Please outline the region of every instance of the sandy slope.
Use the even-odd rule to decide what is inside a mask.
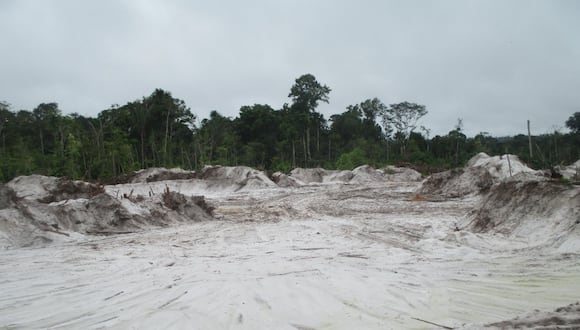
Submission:
[[[105,328],[130,329],[417,329],[433,327],[417,318],[450,326],[501,321],[535,309],[551,310],[577,300],[580,289],[580,265],[577,253],[560,253],[557,244],[538,247],[526,241],[489,233],[455,232],[455,228],[479,202],[475,197],[435,202],[411,200],[420,183],[341,184],[309,185],[293,188],[270,187],[233,191],[222,191],[211,185],[176,181],[180,192],[196,194],[207,188],[210,203],[216,206],[216,220],[132,234],[91,238],[35,249],[0,250],[0,328],[16,329],[24,328],[85,329]],[[148,192],[146,183],[106,188],[111,193],[115,190]]]

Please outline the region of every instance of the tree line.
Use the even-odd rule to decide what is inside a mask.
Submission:
[[[565,125],[572,130],[568,134],[557,132],[532,137],[532,145],[527,136],[493,137],[483,132],[473,137],[466,137],[460,118],[447,135],[430,137],[430,129],[417,124],[427,112],[426,106],[410,102],[386,105],[378,98],[368,99],[347,107],[344,112],[326,118],[316,110],[321,102],[329,103],[331,88],[319,82],[312,74],[306,74],[296,79],[289,92],[290,103],[277,110],[266,104],[242,105],[236,118],[231,118],[214,111],[199,123],[185,102],[172,96],[168,91],[157,89],[150,95],[121,106],[115,105],[93,117],[85,117],[76,113],[64,115],[56,103],[42,103],[32,110],[13,111],[8,103],[0,101],[0,181],[7,181],[18,175],[41,174],[88,180],[107,180],[142,168],[153,167],[180,167],[186,169],[197,169],[209,164],[232,165],[244,165],[272,171],[288,171],[296,167],[323,167],[331,169],[350,169],[363,164],[378,166],[389,164],[413,164],[429,171],[460,166],[476,153],[500,154],[507,152],[517,154],[532,166],[544,168],[573,162],[580,158],[580,113],[574,113]]]

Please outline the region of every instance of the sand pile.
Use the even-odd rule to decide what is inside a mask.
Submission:
[[[568,251],[577,253],[580,248],[580,187],[551,182],[530,181],[522,182],[505,182],[493,187],[480,203],[480,206],[470,213],[461,227],[477,233],[489,233],[503,235],[533,245],[547,244],[558,247],[561,252]]]
[[[328,170],[324,176],[322,178],[322,182],[325,183],[346,183],[351,182],[354,177],[354,173],[352,171],[346,170]]]
[[[175,168],[170,169],[159,167],[152,168],[142,169],[131,173],[118,176],[108,181],[107,184],[116,184],[139,183],[144,183],[173,180],[185,180],[195,178],[197,175],[195,171],[191,171]]]
[[[378,170],[368,165],[362,165],[352,170],[353,177],[349,182],[356,183],[368,183],[381,182],[385,181],[384,172]]]
[[[59,178],[39,175],[32,175],[30,176],[20,176],[7,183],[7,186],[14,190],[18,197],[25,199],[36,200],[44,203],[48,203],[71,199],[85,199],[90,198],[104,192],[103,186],[97,184],[63,178]]]
[[[470,159],[465,167],[434,174],[427,178],[417,193],[424,194],[433,194],[442,195],[446,197],[458,197],[486,192],[495,184],[507,181],[546,181],[543,172],[534,170],[528,167],[515,155],[509,155],[495,156],[491,157],[484,153],[480,153]]]
[[[197,175],[198,179],[207,181],[209,186],[230,186],[235,191],[243,189],[259,189],[276,187],[276,184],[263,172],[249,167],[241,166],[232,167],[218,166],[205,166]]]
[[[85,234],[112,234],[132,231],[151,226],[165,226],[173,223],[205,220],[211,218],[211,209],[202,197],[185,196],[168,190],[161,194],[153,196],[136,195],[131,194],[113,195],[105,193],[102,186],[83,182],[35,175],[30,177],[18,177],[5,186],[0,187],[0,248],[44,245],[51,242],[82,238]]]
[[[298,181],[306,184],[315,183],[323,183],[323,177],[328,176],[328,171],[322,168],[307,168],[309,169],[301,168],[296,168],[291,171],[289,176]]]
[[[521,173],[525,173],[542,177],[543,173],[541,171],[537,171],[530,168],[521,161],[518,156],[509,154],[497,156],[489,156],[484,153],[479,153],[468,161],[466,167],[482,167],[489,171],[490,174],[496,179],[503,180]]]
[[[467,167],[465,168],[459,168],[433,174],[424,181],[418,192],[419,194],[436,195],[441,195],[445,197],[454,198],[487,191],[494,183],[494,179],[486,169],[482,167]]]
[[[356,168],[351,171],[347,170],[327,170],[320,168],[307,169],[297,168],[292,171],[288,177],[292,179],[294,184],[338,183],[366,184],[371,183],[378,183],[388,181],[402,182],[417,181],[421,180],[421,174],[413,169],[390,166],[378,170],[368,165],[363,165]],[[279,176],[281,179],[286,180],[286,178]]]
[[[162,181],[171,180],[184,180],[189,179],[196,178],[196,171],[189,171],[178,168],[169,169],[163,168],[150,168],[146,169],[143,169],[135,172],[133,177],[127,183],[141,183]]]
[[[380,170],[387,181],[402,182],[414,182],[422,180],[422,174],[414,169],[405,167],[388,166]]]
[[[168,187],[172,191],[181,193],[186,196],[195,196],[202,195],[208,197],[222,196],[221,195],[250,190],[274,188],[278,187],[266,174],[260,171],[247,167],[240,166],[236,167],[207,166],[195,174],[195,178],[185,179],[173,179],[161,181],[152,181],[144,183],[132,183],[112,185],[105,186],[106,193],[116,197],[127,196],[136,196],[140,195],[149,198],[158,196],[165,192]]]
[[[6,186],[11,188],[17,195],[20,198],[36,200],[46,203],[55,202],[68,199],[89,198],[103,192],[103,188],[101,185],[80,181],[54,177],[38,175],[33,175],[29,176],[20,176],[7,183]]]
[[[291,176],[285,174],[281,172],[274,172],[271,177],[273,182],[277,184],[280,187],[299,187],[305,185],[305,183]]]

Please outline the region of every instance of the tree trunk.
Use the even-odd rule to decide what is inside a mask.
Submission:
[[[145,133],[143,128],[142,127],[140,135],[141,143],[141,168],[144,169],[145,167]]]
[[[320,128],[318,124],[317,129],[317,153],[320,154]]]
[[[65,151],[65,144],[64,129],[61,125],[59,128],[60,136],[61,153],[61,157],[63,157],[64,159]]]
[[[296,168],[296,157],[295,142],[296,141],[292,140],[292,167],[295,168]]]
[[[42,130],[43,129],[39,130],[40,142],[41,148],[41,152],[43,156],[45,152],[44,151],[44,145],[43,134]]]
[[[115,157],[114,153],[111,153],[112,163],[112,172],[113,176],[117,176],[116,171]]]
[[[310,127],[308,126],[306,130],[306,139],[305,143],[306,147],[305,149],[306,153],[306,158],[308,162],[311,158],[310,149]]]
[[[529,151],[530,161],[533,157],[533,153],[532,142],[530,126],[530,120],[527,120],[528,137],[529,147]]]
[[[169,123],[170,109],[168,108],[166,120],[166,126],[164,144],[164,166],[166,167],[168,166],[167,161],[167,149],[169,130]]]
[[[307,162],[308,164],[308,155],[307,148],[306,139],[303,135],[302,139],[304,151],[304,155],[305,167],[308,167]]]
[[[456,146],[455,161],[456,164],[459,164],[458,158],[459,156],[459,140],[456,141]]]

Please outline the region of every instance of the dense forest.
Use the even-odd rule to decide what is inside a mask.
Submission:
[[[431,137],[429,128],[417,124],[428,111],[426,106],[410,102],[386,105],[377,98],[364,100],[327,119],[316,110],[320,102],[329,102],[331,89],[317,81],[313,75],[306,74],[296,79],[289,92],[290,101],[278,110],[266,104],[242,105],[236,118],[226,117],[215,111],[200,122],[183,101],[173,97],[169,91],[157,89],[150,95],[121,106],[113,106],[99,113],[95,118],[75,114],[63,115],[57,103],[41,103],[33,111],[24,110],[14,111],[8,103],[0,101],[0,181],[7,181],[18,175],[41,174],[91,180],[106,180],[138,169],[150,167],[180,167],[186,169],[196,169],[209,164],[232,165],[245,165],[271,171],[288,171],[296,167],[315,167],[351,169],[359,165],[414,164],[428,171],[460,166],[476,153],[500,154],[507,152],[518,155],[533,167],[546,168],[560,164],[569,164],[580,158],[580,113],[573,114],[565,124],[572,132],[567,134],[556,132],[532,137],[531,143],[526,135],[497,138],[483,132],[473,137],[467,137],[463,132],[461,118],[451,125],[447,135]]]

